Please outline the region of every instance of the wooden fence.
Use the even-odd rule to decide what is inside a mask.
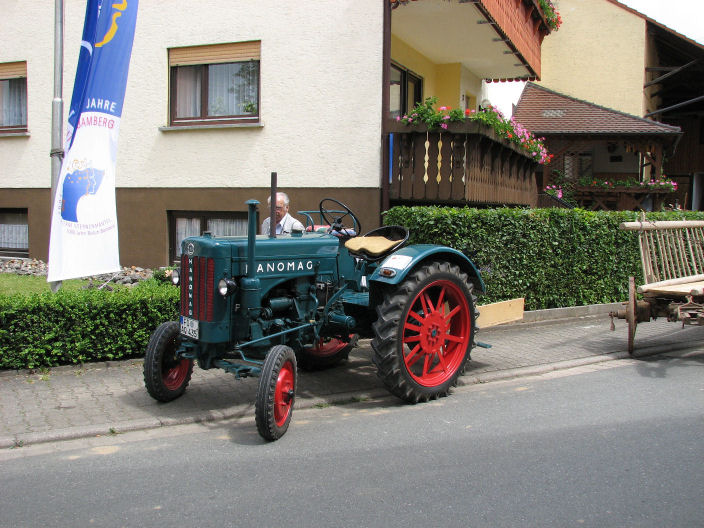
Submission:
[[[520,205],[535,206],[537,202],[537,189],[535,174],[537,163],[516,146],[496,136],[492,130],[477,123],[451,124],[447,131],[429,132],[421,128],[411,128],[397,124],[391,126],[393,135],[390,168],[389,195],[391,201],[398,203],[426,203],[506,205]]]

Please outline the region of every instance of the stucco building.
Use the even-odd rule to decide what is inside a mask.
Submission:
[[[386,203],[382,190],[388,168],[388,123],[392,116],[428,96],[437,95],[443,104],[475,108],[482,78],[539,78],[541,43],[550,30],[537,0],[485,0],[474,2],[435,0],[299,0],[292,2],[238,0],[194,2],[174,0],[167,3],[144,0],[140,3],[119,139],[116,189],[121,261],[122,265],[164,266],[178,256],[180,239],[207,230],[220,234],[245,234],[246,199],[267,200],[271,171],[277,171],[279,187],[292,197],[292,211],[317,208],[322,197],[333,196],[356,210],[366,228],[376,227]],[[4,6],[0,35],[0,176],[0,251],[43,259],[47,257],[50,210],[50,152],[53,75],[54,7],[46,2],[12,2]],[[86,0],[65,0],[64,99],[71,97]]]

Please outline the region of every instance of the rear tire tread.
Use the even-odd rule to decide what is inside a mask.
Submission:
[[[458,379],[464,372],[470,357],[471,348],[475,346],[474,336],[476,332],[475,320],[479,313],[475,310],[476,298],[473,294],[474,285],[468,280],[468,276],[455,265],[445,262],[432,262],[410,274],[403,282],[396,286],[377,308],[377,321],[373,324],[374,336],[371,342],[373,353],[373,362],[377,368],[377,373],[388,390],[397,397],[414,404],[424,402],[448,395],[452,387],[456,386]],[[407,305],[418,290],[422,282],[439,272],[453,275],[467,286],[471,298],[470,308],[473,312],[472,324],[473,328],[471,344],[465,359],[459,367],[453,380],[444,388],[433,392],[421,391],[403,375],[405,367],[397,350],[399,336],[398,331],[400,322]]]

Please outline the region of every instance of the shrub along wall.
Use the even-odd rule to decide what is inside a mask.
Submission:
[[[627,299],[628,276],[634,275],[638,284],[643,282],[637,234],[617,229],[620,222],[638,220],[640,213],[627,211],[614,212],[559,209],[481,209],[438,207],[395,207],[385,214],[385,225],[403,225],[410,229],[410,243],[438,243],[450,246],[467,254],[480,269],[488,292],[479,298],[480,305],[524,296],[527,310],[617,302]],[[646,214],[648,220],[704,219],[703,212],[660,212]]]
[[[123,359],[143,355],[151,332],[162,322],[175,319],[177,315],[178,289],[171,285],[151,279],[140,283],[132,288],[122,288],[112,292],[102,290],[64,291],[26,296],[20,295],[0,296],[0,368],[35,368],[87,362]]]

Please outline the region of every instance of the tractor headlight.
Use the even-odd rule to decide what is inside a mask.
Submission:
[[[237,286],[234,280],[230,279],[222,278],[218,283],[218,292],[224,297],[230,296],[236,292]]]
[[[180,284],[180,273],[179,269],[173,269],[171,273],[171,280],[174,285],[177,286]]]

